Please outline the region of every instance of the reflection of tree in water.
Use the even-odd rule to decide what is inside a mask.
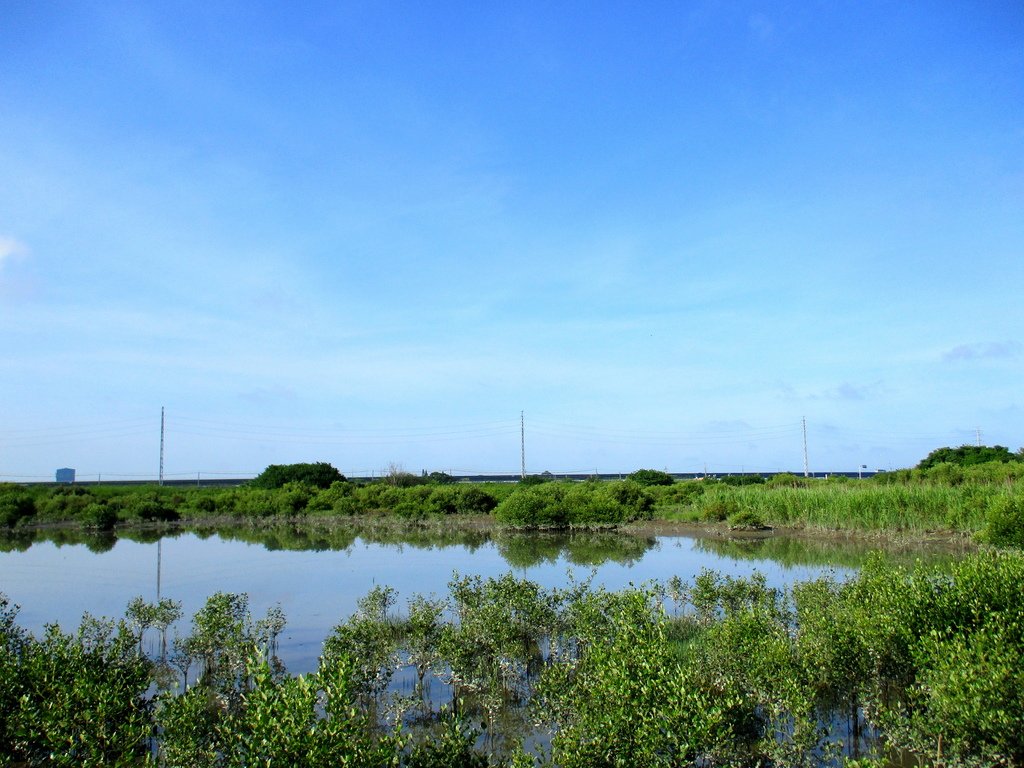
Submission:
[[[453,546],[460,546],[472,551],[490,541],[490,534],[484,531],[438,525],[396,524],[354,523],[341,524],[321,524],[311,523],[264,526],[247,526],[227,525],[214,528],[192,529],[200,537],[215,535],[223,539],[261,545],[272,551],[343,551],[348,549],[359,539],[368,543],[430,549]]]
[[[258,527],[226,525],[215,528],[210,532],[225,540],[261,545],[271,551],[339,551],[349,549],[357,538],[357,534],[348,527],[315,527],[291,525],[262,526]]]
[[[73,528],[55,528],[34,530],[4,531],[0,536],[0,552],[27,551],[33,544],[50,542],[59,547],[66,546],[84,545],[90,551],[97,554],[111,551],[119,539],[112,531],[85,531]]]
[[[488,531],[471,528],[463,528],[442,524],[423,524],[400,526],[389,525],[379,526],[373,524],[366,526],[357,526],[359,537],[369,543],[388,545],[405,545],[420,549],[431,549],[457,546],[465,548],[471,552],[491,541],[491,535]]]
[[[743,560],[770,560],[789,567],[800,566],[833,566],[858,569],[864,565],[872,553],[883,551],[895,562],[911,565],[918,560],[937,563],[956,557],[952,549],[945,551],[936,548],[935,543],[906,541],[872,541],[858,540],[846,537],[810,538],[782,535],[763,537],[697,538],[694,542],[694,549],[721,557]]]
[[[621,533],[599,532],[500,532],[494,539],[499,552],[510,566],[522,568],[531,567],[544,563],[555,563],[560,557],[575,565],[594,566],[610,561],[626,564],[631,564],[641,558],[657,541],[652,537],[642,537]]]
[[[359,538],[368,543],[430,549],[458,546],[472,552],[491,541],[491,534],[486,530],[441,524],[390,523],[362,522],[339,524],[320,524],[307,522],[272,525],[242,525],[236,524],[138,528],[128,528],[113,532],[87,531],[73,527],[29,530],[18,529],[0,531],[0,552],[26,551],[35,543],[50,542],[58,546],[81,545],[96,553],[109,552],[120,538],[143,544],[151,544],[163,539],[192,535],[202,540],[217,537],[225,540],[260,545],[271,551],[343,551],[349,549]]]
[[[118,533],[118,537],[124,539],[133,541],[144,544],[151,544],[156,543],[162,539],[175,538],[183,534],[180,529],[172,529],[160,527],[158,528],[146,528],[126,529]]]
[[[16,530],[4,530],[0,532],[0,552],[23,552],[29,549],[36,540],[36,532],[32,531]]]
[[[118,537],[111,532],[99,532],[86,536],[83,542],[88,550],[95,554],[100,554],[112,550],[118,541]]]

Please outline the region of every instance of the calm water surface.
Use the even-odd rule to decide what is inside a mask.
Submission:
[[[214,591],[248,593],[254,618],[260,618],[269,607],[279,603],[289,620],[279,645],[282,659],[293,673],[315,670],[324,637],[355,610],[356,601],[376,585],[389,585],[399,591],[399,609],[415,593],[445,596],[453,572],[496,576],[510,571],[550,587],[593,576],[594,584],[613,589],[678,576],[689,582],[705,568],[743,577],[760,571],[772,586],[781,587],[826,573],[847,576],[866,555],[863,547],[853,552],[849,545],[797,542],[777,537],[759,541],[736,541],[688,536],[637,536],[622,534],[510,534],[475,531],[372,531],[335,527],[323,531],[283,528],[263,530],[239,529],[178,533],[150,541],[89,538],[65,532],[4,541],[0,558],[0,591],[20,607],[19,624],[37,634],[47,622],[57,622],[66,630],[76,628],[83,612],[110,617],[121,617],[129,600],[138,595],[152,602],[159,596],[181,600],[185,618],[170,631],[187,634],[191,617]]]

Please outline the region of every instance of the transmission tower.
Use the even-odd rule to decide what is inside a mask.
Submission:
[[[163,405],[161,411],[160,440],[159,470],[158,479],[158,485],[162,486],[164,483],[164,448],[165,426],[165,413]]]
[[[807,436],[806,419],[804,416],[802,419],[803,445],[804,463],[804,476],[809,478],[809,465],[807,443]]]
[[[524,411],[521,411],[521,476],[524,480],[526,476],[525,465],[525,428]]]

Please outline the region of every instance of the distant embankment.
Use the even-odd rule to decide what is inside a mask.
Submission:
[[[164,486],[191,487],[236,487],[250,481],[251,477],[230,478],[200,477],[194,478],[164,478]],[[516,473],[505,474],[473,474],[451,475],[453,482],[476,483],[517,483],[522,477]],[[593,479],[610,481],[625,479],[629,473],[543,473],[543,477],[560,480],[581,481]],[[779,472],[736,472],[732,473],[670,472],[671,476],[677,480],[692,480],[706,477],[717,478],[726,476],[741,477],[771,477]],[[155,477],[146,479],[124,479],[98,480],[76,479],[74,484],[82,486],[107,485],[127,486],[156,484],[159,480]],[[876,471],[851,472],[845,471],[830,472],[813,472],[808,476],[819,479],[835,476],[843,476],[853,478],[874,476]],[[381,475],[373,476],[348,476],[349,481],[370,482],[381,479]],[[54,486],[60,484],[53,481],[31,480],[20,484]],[[794,476],[803,476],[802,471],[793,471]]]

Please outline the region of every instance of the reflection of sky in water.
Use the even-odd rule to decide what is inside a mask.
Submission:
[[[578,581],[595,572],[594,583],[613,590],[654,579],[665,581],[676,574],[688,582],[704,568],[742,577],[760,571],[772,586],[780,587],[830,571],[828,566],[787,566],[771,560],[733,559],[698,547],[694,539],[680,536],[659,537],[656,544],[627,564],[609,560],[595,567],[570,564],[563,554],[527,567],[510,567],[493,541],[471,550],[460,545],[419,548],[409,545],[368,543],[359,539],[345,551],[271,551],[259,544],[184,534],[161,542],[161,595],[182,601],[185,619],[177,625],[178,632],[187,632],[190,619],[212,592],[248,592],[253,618],[260,618],[269,606],[280,603],[288,620],[280,645],[281,656],[293,673],[314,670],[324,636],[354,610],[356,601],[377,583],[398,589],[400,609],[414,593],[445,595],[453,572],[493,576],[510,571],[549,587],[566,585],[570,570]],[[66,630],[76,627],[83,610],[99,616],[121,617],[130,598],[139,595],[152,602],[156,597],[157,544],[120,540],[111,550],[96,555],[83,545],[34,544],[27,551],[0,553],[0,590],[21,607],[18,624],[38,634],[46,622],[56,621]]]

